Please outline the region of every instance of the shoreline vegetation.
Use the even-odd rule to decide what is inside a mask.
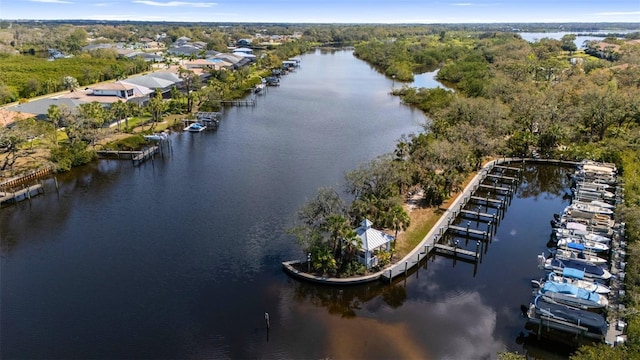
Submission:
[[[409,81],[416,72],[438,68],[438,78],[456,90],[401,88],[393,91],[402,101],[423,111],[430,120],[423,132],[400,138],[393,153],[383,155],[345,174],[347,192],[354,197],[348,204],[335,189],[320,188],[317,197],[299,209],[299,223],[291,229],[304,253],[311,253],[313,272],[330,276],[347,277],[366,272],[355,260],[359,244],[352,229],[365,218],[397,238],[390,252],[379,254],[381,266],[400,259],[418,244],[437,220],[441,212],[460,192],[487,160],[503,156],[551,158],[579,161],[583,159],[615,163],[621,172],[625,190],[625,203],[615,211],[626,222],[630,256],[627,265],[625,300],[628,338],[626,344],[612,348],[604,344],[580,348],[572,357],[576,359],[640,359],[640,318],[636,314],[640,308],[640,262],[636,254],[640,249],[640,89],[640,33],[627,34],[627,39],[610,38],[591,43],[586,51],[575,49],[573,34],[558,40],[544,38],[530,44],[515,33],[487,25],[478,25],[474,30],[464,26],[327,25],[290,27],[274,25],[269,31],[290,35],[299,30],[302,36],[290,42],[260,48],[257,62],[249,67],[230,71],[214,71],[208,84],[202,84],[185,68],[180,75],[187,80],[186,89],[172,91],[171,98],[166,101],[155,95],[146,107],[137,109],[116,108],[119,112],[106,113],[94,106],[83,108],[76,116],[51,109],[49,121],[21,120],[10,128],[3,127],[0,136],[2,170],[15,174],[17,168],[30,169],[39,164],[64,171],[93,160],[97,146],[130,149],[146,144],[142,135],[171,127],[197,110],[218,111],[220,100],[241,98],[284,60],[324,44],[354,46],[354,55],[394,80]],[[224,30],[210,30],[207,38],[200,39],[201,26],[171,28],[168,44],[181,36],[207,41],[207,47],[226,51],[227,44],[256,32],[258,26],[237,26]],[[78,53],[88,35],[84,28],[66,27],[53,35],[56,44],[33,43],[34,49],[51,47]],[[124,129],[108,136],[100,130],[108,117],[126,120]],[[17,87],[0,78],[1,101],[16,100]],[[119,62],[112,52],[83,55],[84,62],[107,58],[112,67]],[[20,80],[41,92],[44,82],[27,77]],[[14,55],[0,55],[0,64],[16,64]],[[150,25],[142,28],[150,37],[157,29]],[[33,93],[19,93],[24,102]],[[56,77],[69,76],[59,69]],[[78,84],[68,79],[71,90]],[[22,51],[30,46],[22,42]],[[116,27],[118,34],[126,30]]]

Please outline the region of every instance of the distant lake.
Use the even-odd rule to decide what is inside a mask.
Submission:
[[[632,30],[601,30],[599,31],[589,32],[589,35],[580,35],[579,36],[580,32],[519,32],[518,34],[525,40],[529,42],[535,42],[540,40],[544,38],[549,38],[559,40],[566,35],[573,34],[577,35],[574,42],[579,49],[584,48],[585,41],[603,40],[608,34],[616,33],[617,34],[625,34],[635,32]],[[595,34],[603,34],[600,36]]]

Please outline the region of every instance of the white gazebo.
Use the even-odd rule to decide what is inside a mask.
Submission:
[[[394,238],[394,237],[371,227],[374,224],[366,218],[361,223],[359,227],[355,230],[362,243],[362,247],[358,254],[358,261],[366,266],[368,269],[377,265],[378,263],[377,251],[390,251],[391,247],[391,242]]]

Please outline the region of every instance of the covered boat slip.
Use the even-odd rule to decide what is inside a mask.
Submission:
[[[606,335],[608,327],[606,320],[602,315],[592,312],[575,308],[544,299],[542,296],[538,296],[531,305],[526,314],[529,324],[537,326],[538,336],[541,336],[543,330],[553,329],[577,335],[581,337],[600,341],[604,339]]]
[[[624,233],[625,224],[618,222],[615,211],[616,205],[624,201],[623,188],[617,185],[615,165],[583,161],[571,178],[572,199],[570,204],[559,214],[555,214],[551,224],[552,228],[551,239],[547,244],[553,256],[547,259],[543,254],[538,256],[540,267],[550,271],[546,278],[540,282],[532,279],[532,285],[539,287],[529,307],[521,306],[527,317],[526,329],[536,333],[538,338],[543,337],[559,342],[567,342],[573,346],[582,344],[583,340],[602,342],[615,346],[622,342],[617,339],[624,333],[625,323],[616,310],[623,309],[625,253],[626,245]]]

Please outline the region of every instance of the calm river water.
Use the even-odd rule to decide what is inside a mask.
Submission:
[[[567,189],[565,169],[550,167],[528,168],[518,191],[475,275],[473,265],[435,256],[421,269],[393,285],[374,284],[341,288],[317,286],[293,280],[282,272],[280,262],[304,256],[285,230],[294,223],[297,209],[325,186],[342,187],[345,172],[392,149],[400,135],[419,132],[425,117],[388,94],[394,84],[346,51],[318,51],[301,56],[302,67],[282,79],[281,85],[258,97],[257,107],[227,109],[217,132],[174,134],[171,153],[135,168],[127,161],[102,161],[58,178],[61,191],[50,190],[43,196],[0,210],[0,359],[138,359],[353,358],[492,359],[500,350],[529,351],[516,340],[524,325],[518,308],[530,299],[529,279],[540,276],[535,256],[544,250],[550,232],[549,219],[568,204],[561,198]],[[264,312],[270,314],[270,332],[265,327]]]

